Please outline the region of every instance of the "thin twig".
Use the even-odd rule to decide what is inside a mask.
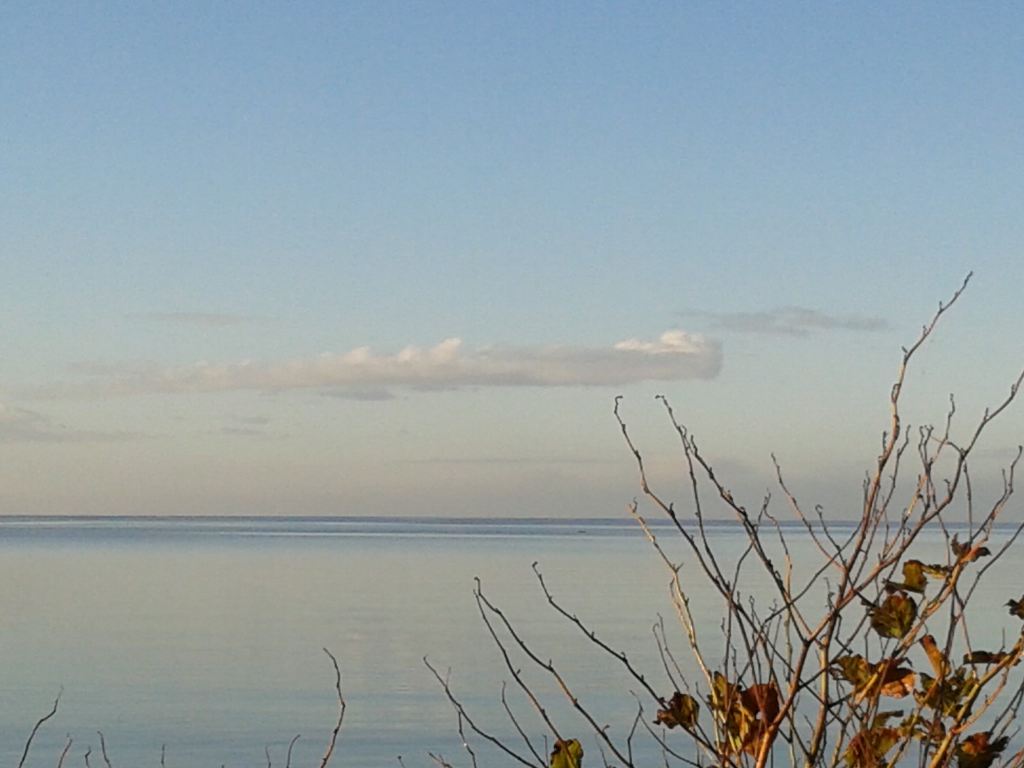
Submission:
[[[341,675],[337,660],[333,654],[325,647],[324,651],[330,659],[333,665],[336,677],[335,682],[335,688],[337,695],[339,707],[339,711],[336,724],[331,734],[329,742],[324,756],[321,761],[320,768],[325,768],[328,764],[333,754],[339,732],[343,722],[347,705],[342,693],[341,682]]]
[[[18,768],[23,768],[26,759],[33,740],[42,725],[56,714],[63,689],[61,689],[55,699],[51,709],[49,712],[37,720],[31,731],[24,746],[23,752],[18,764]]]
[[[71,747],[73,741],[71,736],[67,734],[67,740],[58,760],[56,768],[62,768],[67,755]]]
[[[101,752],[102,758],[107,768],[112,768],[111,762],[107,753],[104,736],[101,731],[97,731],[100,740]]]
[[[286,758],[286,763],[285,768],[291,768],[291,763],[292,751],[295,744],[300,738],[300,734],[296,734],[290,741],[287,749]]]

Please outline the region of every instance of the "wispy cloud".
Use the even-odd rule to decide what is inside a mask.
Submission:
[[[805,336],[815,332],[844,331],[880,331],[891,327],[884,318],[855,315],[837,315],[810,308],[797,306],[786,306],[760,311],[742,312],[685,311],[682,316],[702,318],[709,321],[711,330],[738,333],[798,336]]]
[[[551,387],[621,385],[644,381],[664,381],[717,376],[721,366],[721,345],[706,337],[673,329],[653,341],[629,339],[606,348],[573,346],[517,347],[489,347],[467,350],[460,339],[451,337],[430,348],[410,346],[394,354],[377,354],[368,347],[360,347],[343,354],[323,354],[316,357],[273,362],[199,363],[185,367],[133,366],[79,366],[76,372],[90,375],[84,386],[86,393],[101,395],[238,391],[242,390],[275,391],[318,389],[333,396],[360,399],[385,399],[395,389],[422,391],[475,387]],[[52,394],[82,393],[83,386],[62,387]]]
[[[247,415],[245,416],[235,416],[232,420],[238,424],[246,425],[256,427],[264,427],[270,424],[272,420],[270,417],[261,415]]]
[[[126,316],[131,319],[136,320],[167,323],[212,328],[234,326],[256,322],[259,318],[247,315],[207,312],[149,312],[145,313],[133,313]]]
[[[389,390],[384,388],[362,389],[355,388],[351,389],[347,388],[325,390],[322,394],[326,397],[345,400],[368,402],[380,402],[395,399],[394,393]]]
[[[586,465],[607,464],[620,465],[621,461],[617,458],[606,458],[571,456],[528,457],[524,456],[475,456],[471,457],[442,457],[394,459],[392,463],[407,465],[497,465],[501,466],[516,465],[535,465],[546,466],[569,465]]]
[[[139,433],[124,431],[109,432],[77,429],[55,422],[47,416],[31,410],[0,403],[0,443],[21,442],[43,442],[47,443],[70,442],[114,442],[137,439],[145,436]]]
[[[288,435],[272,428],[272,421],[269,417],[257,415],[249,416],[229,416],[225,418],[226,423],[214,429],[209,429],[196,433],[205,436],[212,435],[261,440],[280,439]]]
[[[268,430],[260,428],[250,427],[225,426],[214,432],[217,434],[227,436],[265,439],[273,436]]]

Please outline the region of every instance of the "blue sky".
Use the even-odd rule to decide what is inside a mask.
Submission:
[[[804,495],[846,517],[885,423],[885,401],[900,349],[970,269],[976,274],[962,303],[924,353],[906,394],[913,424],[943,419],[948,394],[956,391],[965,421],[1002,395],[1024,360],[1019,331],[1024,280],[1024,12],[1015,5],[478,3],[6,4],[0,11],[0,498],[3,513],[619,515],[638,485],[610,411],[617,393],[656,472],[674,490],[678,455],[653,394],[667,393],[708,452],[754,504],[770,481],[773,450]],[[995,466],[1024,435],[1019,408],[995,429],[981,463]]]

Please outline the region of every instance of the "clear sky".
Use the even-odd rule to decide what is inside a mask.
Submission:
[[[615,394],[668,495],[681,488],[674,436],[652,395],[666,393],[725,478],[754,504],[771,480],[774,450],[802,497],[846,518],[877,447],[899,351],[970,269],[976,274],[964,299],[923,355],[906,391],[911,422],[942,420],[949,393],[956,391],[964,426],[1004,392],[1024,360],[1021,326],[1024,265],[1024,11],[1018,3],[878,3],[11,3],[0,6],[0,512],[8,514],[398,514],[615,516],[638,490],[634,470],[610,412]],[[1008,413],[979,458],[996,466],[1024,436],[1024,405]]]

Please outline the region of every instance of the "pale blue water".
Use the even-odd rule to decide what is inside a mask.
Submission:
[[[169,767],[267,765],[263,749],[269,745],[274,765],[283,765],[287,742],[299,732],[292,765],[317,765],[336,714],[332,667],[320,648],[331,647],[342,668],[348,708],[334,766],[396,766],[399,754],[408,766],[429,765],[428,750],[468,765],[457,736],[455,716],[421,657],[451,671],[452,686],[481,725],[507,736],[511,730],[497,696],[508,674],[477,613],[471,592],[475,575],[544,659],[552,658],[596,716],[619,733],[633,721],[635,683],[546,605],[529,565],[538,560],[553,593],[669,693],[651,637],[651,626],[660,612],[674,631],[665,571],[632,521],[452,521],[241,519],[0,519],[0,524],[0,670],[0,766],[16,765],[30,727],[63,686],[60,711],[37,736],[28,765],[53,766],[68,734],[74,739],[71,764],[80,765],[86,748],[98,751],[97,729],[103,730],[114,766],[157,765],[163,743]],[[579,735],[596,759],[596,742],[565,709],[550,682],[531,669],[530,676],[570,735]],[[995,616],[1021,559],[1011,557],[978,602]],[[713,597],[696,590],[693,608],[711,628],[718,622]],[[737,552],[742,540],[733,526],[721,525],[712,534],[727,552]],[[514,709],[537,735],[544,732],[520,697],[511,696]],[[796,558],[810,555],[808,539],[793,530]],[[485,765],[505,765],[479,745]]]

